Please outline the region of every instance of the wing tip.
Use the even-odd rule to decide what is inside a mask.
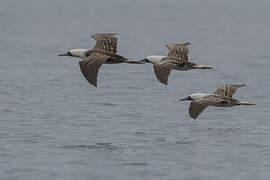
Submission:
[[[239,84],[240,87],[245,87],[247,85],[243,83],[244,84]]]
[[[191,42],[186,42],[182,44],[185,45],[188,46],[186,45],[191,45]]]
[[[223,85],[233,86],[240,87],[245,87],[247,85],[243,83],[241,84],[236,84],[224,83],[225,84],[220,84]]]
[[[195,118],[196,120],[199,115],[196,115],[192,113],[189,111],[189,116],[193,119],[195,120]]]
[[[168,86],[168,81],[163,81],[159,79],[158,79],[160,82],[161,83],[167,86]]]
[[[101,33],[96,33],[91,35],[92,39],[93,38],[98,35],[102,35],[115,36],[119,34],[117,33],[111,33],[99,32]]]
[[[88,82],[90,84],[94,86],[95,87],[97,87],[97,82],[93,82],[89,81],[85,76],[85,78]]]
[[[87,81],[87,82],[95,87],[97,87],[97,80],[96,82],[90,81],[87,77],[84,67],[85,63],[84,65],[84,61],[79,61],[79,63],[80,69],[84,77]]]
[[[185,45],[183,46],[191,45],[191,42],[187,42],[183,43],[170,43],[165,46],[168,47],[171,45]]]

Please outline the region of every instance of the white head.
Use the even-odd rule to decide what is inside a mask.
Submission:
[[[146,62],[154,64],[156,64],[160,63],[162,59],[166,57],[167,56],[160,56],[150,55],[152,56],[148,56],[144,59],[140,61],[145,62]]]
[[[206,96],[210,95],[208,94],[198,93],[194,93],[185,98],[179,100],[182,101],[187,100],[191,101],[195,101],[200,100]]]
[[[87,49],[72,49],[70,50],[66,53],[57,55],[60,56],[68,56],[81,58],[85,58],[86,56],[86,52],[90,50]]]

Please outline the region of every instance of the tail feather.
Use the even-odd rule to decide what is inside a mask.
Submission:
[[[146,64],[144,62],[138,61],[127,59],[126,59],[125,63],[136,64]]]
[[[212,69],[212,66],[209,66],[196,64],[196,65],[193,66],[194,69]]]
[[[255,103],[247,102],[243,102],[245,101],[241,102],[240,101],[240,105],[257,105]]]

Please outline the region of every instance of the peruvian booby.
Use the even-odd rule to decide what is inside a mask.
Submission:
[[[180,99],[180,101],[188,100],[191,101],[189,109],[189,114],[191,118],[196,119],[199,115],[199,114],[203,112],[205,108],[209,106],[224,107],[229,107],[239,105],[257,105],[253,103],[240,101],[232,97],[233,95],[239,87],[242,87],[246,85],[242,84],[222,84],[221,86],[220,84],[214,93],[215,94],[211,94],[195,93],[183,99]]]
[[[116,33],[96,33],[98,34],[93,34],[91,37],[96,40],[96,42],[95,46],[91,49],[74,49],[70,50],[66,53],[57,55],[60,56],[67,56],[80,58],[82,59],[79,63],[81,71],[83,74],[86,80],[91,84],[95,86],[97,86],[97,77],[99,69],[100,68],[102,64],[114,64],[123,63],[140,64],[144,64],[143,62],[131,60],[120,55],[116,54],[117,50],[117,37],[115,37]]]
[[[210,66],[201,65],[194,63],[188,61],[188,54],[189,50],[188,48],[189,42],[185,43],[181,43],[183,44],[177,43],[173,43],[166,45],[169,51],[167,56],[158,56],[154,55],[148,56],[144,59],[140,61],[143,62],[152,63],[154,67],[154,72],[158,80],[162,83],[166,85],[167,85],[168,81],[168,78],[172,69],[178,70],[185,71],[193,69],[212,69],[212,67]]]

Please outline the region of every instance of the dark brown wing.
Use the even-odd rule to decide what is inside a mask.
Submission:
[[[214,93],[215,95],[228,97],[232,98],[233,95],[239,87],[242,87],[246,85],[244,84],[222,84],[221,86],[220,84]]]
[[[218,99],[213,97],[207,97],[209,98],[205,98],[199,101],[192,101],[190,104],[189,110],[189,114],[191,118],[196,119],[200,114],[201,113],[205,110],[204,109],[210,105],[212,105],[218,102]]]
[[[173,58],[178,60],[181,61],[187,62],[188,60],[188,54],[189,50],[187,46],[187,45],[191,44],[188,42],[186,43],[181,44],[177,43],[172,43],[167,45],[168,50],[169,50],[168,54],[168,58]]]
[[[96,44],[95,45],[92,49],[92,50],[105,51],[112,53],[116,53],[117,51],[117,37],[114,36],[117,34],[111,33],[98,33],[91,36],[91,37],[96,40]]]
[[[79,63],[81,71],[83,74],[86,80],[91,84],[95,86],[97,86],[97,77],[99,69],[104,62],[110,58],[109,56],[98,53],[96,52],[94,52],[89,55],[89,56],[85,58],[81,61]]]
[[[168,61],[164,61],[164,62],[161,63],[163,64],[155,64],[154,67],[154,72],[158,80],[162,83],[166,85],[167,85],[168,79],[169,76],[172,69],[177,66],[177,64],[173,62]]]

